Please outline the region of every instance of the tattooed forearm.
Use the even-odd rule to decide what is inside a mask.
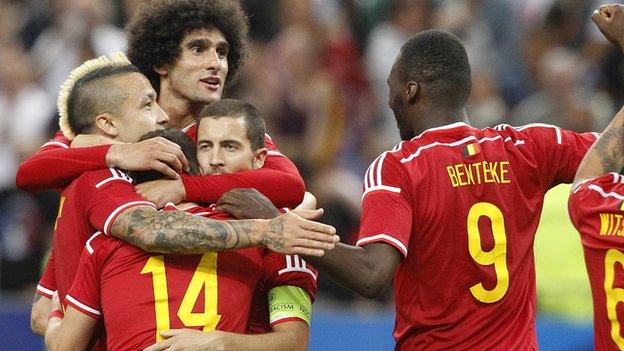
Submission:
[[[283,220],[278,217],[270,220],[270,225],[271,233],[275,234],[272,236],[265,236],[262,241],[262,244],[267,247],[270,247],[274,249],[279,251],[284,249],[283,232],[284,231],[283,226]]]
[[[601,164],[603,173],[614,172],[619,172],[624,165],[624,145],[622,141],[624,137],[624,125],[620,125],[616,127],[606,130],[601,137],[596,143],[595,149]]]
[[[137,207],[121,214],[115,221],[111,229],[111,234],[144,250],[152,252],[193,254],[211,251],[219,251],[228,249],[248,247],[258,243],[252,242],[252,221],[248,220],[238,221],[221,221],[211,220],[177,211],[170,211],[158,212],[148,208]]]

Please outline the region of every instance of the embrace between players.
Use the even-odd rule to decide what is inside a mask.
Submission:
[[[121,54],[88,62],[72,72],[59,97],[62,133],[19,167],[16,183],[24,189],[63,188],[52,255],[40,284],[32,315],[33,330],[45,336],[51,350],[103,349],[194,350],[307,350],[311,304],[315,292],[317,271],[298,255],[342,285],[367,297],[379,295],[394,280],[397,316],[394,333],[397,350],[537,350],[534,322],[536,306],[533,243],[545,192],[556,184],[575,181],[569,206],[571,217],[581,234],[594,300],[596,350],[624,349],[618,304],[624,301],[624,278],[618,266],[624,266],[623,225],[624,178],[618,173],[624,166],[624,111],[620,111],[596,143],[596,133],[579,134],[544,124],[476,129],[467,124],[466,104],[471,90],[470,65],[463,45],[455,36],[435,29],[417,33],[404,44],[388,77],[389,99],[403,142],[375,159],[366,173],[358,246],[339,244],[333,228],[312,221],[321,211],[303,210],[281,214],[280,207],[315,208],[314,200],[304,194],[304,183],[293,164],[275,148],[253,106],[236,100],[220,100],[224,85],[233,80],[243,60],[247,22],[236,1],[169,0],[145,4],[128,26],[128,56],[134,67]],[[624,12],[621,5],[606,5],[591,17],[610,41],[624,48]],[[501,182],[487,181],[486,173],[472,172],[475,164],[499,165]],[[156,130],[165,125],[182,130],[197,144],[196,149],[180,132]],[[65,314],[54,308],[47,319],[54,291]],[[147,170],[159,171],[170,179],[162,179]],[[36,176],[46,169],[45,180]]]

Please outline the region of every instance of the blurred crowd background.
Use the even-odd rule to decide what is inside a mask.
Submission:
[[[624,102],[624,55],[602,37],[589,19],[593,10],[606,1],[574,0],[242,0],[251,22],[250,54],[239,81],[225,96],[243,99],[254,104],[264,115],[271,135],[283,152],[298,165],[309,189],[326,211],[324,221],[336,226],[344,241],[353,243],[357,233],[364,171],[375,156],[400,141],[395,123],[387,104],[387,75],[402,43],[414,33],[427,28],[441,28],[456,34],[466,45],[473,70],[473,89],[468,112],[471,123],[479,128],[504,123],[515,125],[537,122],[550,123],[578,131],[600,131]],[[14,177],[18,164],[38,149],[57,129],[56,93],[70,70],[89,58],[124,49],[124,25],[143,1],[133,0],[0,0],[0,299],[30,302],[49,243],[56,212],[57,194],[53,192],[29,195],[15,189]],[[382,308],[389,306],[390,298],[370,304],[325,281],[321,281],[322,300],[353,307]],[[581,261],[578,237],[570,236]],[[582,263],[575,271],[587,281]],[[562,210],[561,221],[566,221],[565,204],[557,203]],[[589,299],[589,287],[581,292]]]

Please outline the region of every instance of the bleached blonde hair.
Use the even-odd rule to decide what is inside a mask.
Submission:
[[[73,70],[62,85],[58,96],[57,105],[59,113],[59,126],[65,137],[71,140],[77,135],[72,129],[69,120],[69,101],[77,82],[84,77],[89,74],[105,68],[128,66],[132,64],[123,52],[116,52],[107,57],[104,55],[94,59],[88,60]]]

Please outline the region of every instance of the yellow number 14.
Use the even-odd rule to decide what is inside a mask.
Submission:
[[[217,292],[217,253],[205,253],[202,257],[185,293],[177,314],[180,319],[186,327],[203,326],[203,332],[215,330],[221,316],[217,314],[218,295]],[[165,268],[164,256],[151,256],[141,271],[141,274],[152,274],[152,279],[155,305],[156,327],[156,340],[160,341],[164,339],[159,332],[170,329],[169,306],[169,300],[167,286],[167,280]],[[204,290],[204,312],[192,312],[194,306],[200,294],[203,286]]]
[[[484,202],[473,204],[469,211],[467,221],[467,226],[469,250],[470,254],[474,261],[480,265],[487,266],[493,265],[496,275],[496,284],[493,289],[489,290],[485,289],[482,283],[475,284],[470,289],[473,296],[479,301],[486,303],[493,303],[499,301],[507,292],[509,285],[509,275],[506,256],[507,252],[507,241],[503,214],[501,210],[493,204]],[[489,251],[484,251],[481,244],[481,238],[478,225],[478,220],[483,216],[489,218],[491,222],[491,227],[494,240],[494,247]]]

